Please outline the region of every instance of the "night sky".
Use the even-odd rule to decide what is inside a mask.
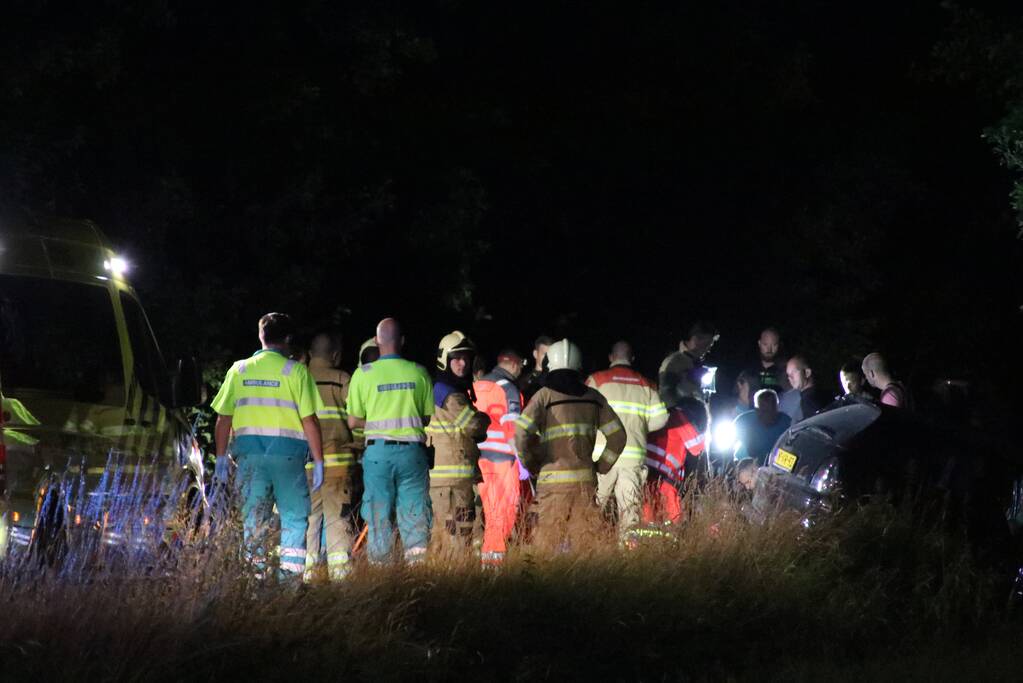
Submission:
[[[998,93],[984,93],[970,73],[971,57],[956,53],[953,13],[936,0],[849,3],[836,0],[759,2],[328,3],[136,2],[76,3],[21,2],[8,6],[0,30],[0,203],[7,212],[94,219],[133,263],[132,276],[168,356],[197,352],[207,361],[227,361],[252,351],[257,316],[269,310],[290,310],[307,325],[340,324],[354,349],[385,314],[405,321],[412,356],[427,361],[441,335],[460,326],[490,354],[510,343],[525,352],[537,333],[566,334],[582,343],[588,367],[597,367],[616,338],[634,339],[643,371],[652,372],[694,319],[713,319],[723,334],[712,360],[735,367],[752,360],[757,332],[768,323],[782,328],[788,352],[807,351],[829,380],[841,362],[880,347],[904,376],[956,375],[1004,389],[1019,375],[1021,245],[1009,196],[1013,180],[981,133],[1004,115],[1009,103]],[[992,2],[982,8],[998,21],[1020,22],[1016,3]]]

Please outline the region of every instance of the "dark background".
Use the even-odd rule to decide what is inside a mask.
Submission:
[[[1012,159],[990,133],[1018,104],[1019,3],[782,1],[473,3],[456,1],[241,3],[137,0],[87,3],[17,2],[6,4],[0,28],[0,201],[6,209],[94,219],[132,263],[132,276],[168,355],[191,353],[222,363],[255,348],[255,321],[267,310],[289,310],[310,327],[329,321],[345,330],[352,352],[387,314],[406,323],[411,355],[428,362],[438,339],[455,326],[467,331],[489,356],[508,343],[526,352],[536,334],[570,335],[583,346],[588,367],[599,367],[611,342],[632,339],[649,374],[698,317],[716,321],[723,336],[710,361],[735,366],[752,361],[758,330],[769,323],[782,328],[788,352],[807,351],[829,383],[844,360],[881,348],[905,377],[960,376],[1008,391],[1019,375],[1021,245],[1010,199]]]

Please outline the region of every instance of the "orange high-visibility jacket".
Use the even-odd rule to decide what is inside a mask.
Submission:
[[[685,463],[687,454],[697,456],[704,452],[705,436],[691,423],[682,410],[676,408],[671,410],[667,424],[664,428],[649,435],[646,447],[647,451],[645,462],[652,476],[668,480],[676,484],[681,484],[685,475]]]
[[[512,376],[500,368],[496,368],[493,372],[483,377],[474,384],[476,399],[476,409],[490,416],[490,424],[487,429],[487,439],[478,445],[482,456],[498,461],[508,460],[516,456],[515,439],[515,421],[520,415],[523,401],[521,393]]]

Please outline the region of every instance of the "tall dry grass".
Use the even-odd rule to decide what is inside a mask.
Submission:
[[[170,551],[134,565],[112,563],[75,576],[25,563],[6,563],[0,579],[0,680],[305,680],[327,676],[331,680],[544,680],[589,678],[603,680],[857,680],[920,676],[949,680],[969,670],[973,679],[999,678],[1015,672],[1018,637],[1003,608],[1006,587],[999,577],[978,569],[958,535],[929,528],[905,512],[876,503],[804,528],[797,518],[782,516],[761,527],[746,523],[728,494],[718,489],[700,498],[700,513],[674,538],[649,539],[634,550],[620,549],[605,528],[577,538],[570,554],[555,554],[528,546],[514,548],[501,572],[482,571],[471,556],[444,560],[434,557],[421,566],[380,568],[360,564],[347,582],[307,586],[256,580],[241,556],[237,518],[201,531]]]

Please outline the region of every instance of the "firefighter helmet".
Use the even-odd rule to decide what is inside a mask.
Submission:
[[[376,356],[379,357],[379,347],[376,341],[375,337],[371,337],[360,346],[358,356],[358,362],[361,364],[365,364],[372,361],[365,358],[365,354],[367,350],[374,349],[378,350]]]
[[[460,331],[456,330],[443,337],[439,343],[437,353],[437,368],[440,370],[446,370],[451,356],[456,353],[475,353],[475,347],[465,334]]]
[[[548,370],[552,371],[564,369],[569,369],[577,371],[581,371],[582,367],[581,353],[577,345],[566,338],[552,344],[547,351],[546,358]]]

